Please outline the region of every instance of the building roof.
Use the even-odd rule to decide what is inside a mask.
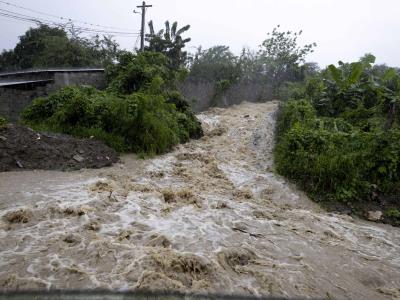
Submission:
[[[48,69],[35,69],[23,70],[11,72],[0,73],[0,77],[5,76],[28,74],[37,73],[57,73],[84,72],[104,72],[104,68],[50,68]]]
[[[16,86],[20,85],[29,84],[46,83],[52,82],[55,80],[51,79],[47,79],[43,80],[36,80],[14,81],[5,81],[1,82],[0,80],[0,87]]]

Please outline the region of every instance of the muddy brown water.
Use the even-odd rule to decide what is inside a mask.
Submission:
[[[274,117],[278,103],[271,102],[260,104],[245,103],[225,109],[212,109],[200,115],[206,134],[204,138],[179,146],[171,153],[151,159],[141,160],[132,155],[124,156],[119,164],[99,170],[84,170],[72,172],[36,171],[0,173],[0,290],[31,289],[92,289],[96,288],[119,290],[146,289],[186,292],[284,296],[289,297],[320,297],[330,299],[400,299],[400,232],[398,228],[325,212],[282,178],[273,173],[272,160]]]

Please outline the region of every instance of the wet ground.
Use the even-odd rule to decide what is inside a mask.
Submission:
[[[243,104],[225,109],[213,109],[199,116],[203,123],[206,134],[203,138],[178,147],[174,152],[153,159],[139,160],[132,156],[123,157],[121,163],[106,169],[69,172],[32,171],[0,173],[0,289],[78,289],[95,288],[124,290],[139,289],[165,290],[186,292],[315,297],[331,299],[400,299],[400,229],[392,227],[325,212],[283,179],[272,172],[272,157],[274,118],[278,103],[270,102],[262,104]]]

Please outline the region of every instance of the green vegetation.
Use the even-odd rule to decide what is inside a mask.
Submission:
[[[169,60],[169,66],[173,69],[177,69],[181,68],[187,64],[188,54],[184,49],[186,43],[190,42],[192,40],[189,38],[183,38],[181,35],[190,29],[190,25],[187,25],[179,29],[177,22],[173,22],[171,27],[169,21],[165,21],[165,29],[162,29],[156,33],[154,29],[153,23],[151,20],[148,25],[149,27],[150,33],[146,35],[146,40],[149,44],[145,48],[146,51],[157,52],[164,54]]]
[[[391,208],[386,211],[386,216],[391,219],[391,222],[393,225],[400,226],[400,209],[396,208]]]
[[[38,98],[22,113],[22,121],[35,129],[53,131],[65,133],[80,137],[93,137],[101,140],[118,151],[132,151],[138,153],[155,154],[164,153],[180,142],[186,142],[191,138],[198,138],[202,136],[201,124],[196,118],[186,101],[175,88],[176,83],[186,74],[182,68],[171,63],[171,59],[164,55],[161,48],[159,52],[147,51],[139,53],[121,52],[117,55],[118,63],[109,65],[107,69],[109,84],[106,91],[99,91],[91,87],[67,87],[46,98]]]
[[[275,151],[276,168],[279,173],[295,181],[309,193],[312,198],[319,200],[338,200],[351,205],[361,201],[374,201],[378,198],[396,194],[400,185],[400,115],[398,109],[400,98],[400,75],[397,69],[373,65],[375,58],[371,55],[365,55],[359,62],[347,63],[340,62],[338,67],[332,65],[300,84],[288,84],[285,93],[288,98],[281,108],[277,126],[277,143]],[[400,206],[400,202],[394,205]]]
[[[91,39],[81,37],[75,31],[66,32],[63,28],[46,26],[42,24],[38,27],[29,29],[26,33],[19,38],[19,42],[13,50],[3,51],[0,55],[0,71],[17,70],[22,69],[42,67],[76,67],[103,66],[111,63],[119,52],[117,43],[110,37],[105,36],[101,38],[98,35]]]
[[[391,209],[387,211],[387,215],[390,217],[397,219],[400,221],[400,210],[396,209]]]
[[[1,117],[0,118],[0,129],[4,128],[6,126],[7,122],[5,118]]]
[[[297,40],[302,33],[301,32],[281,31],[279,26],[270,33],[268,33],[268,37],[261,45],[259,51],[253,51],[244,47],[239,56],[234,55],[230,50],[228,46],[219,45],[203,50],[200,46],[196,53],[191,56],[189,60],[189,73],[188,80],[192,83],[210,83],[214,88],[212,102],[213,105],[217,105],[224,96],[228,95],[231,88],[237,87],[245,89],[250,85],[264,92],[256,94],[247,93],[248,100],[252,99],[253,101],[266,100],[265,98],[278,97],[281,86],[287,82],[302,82],[307,75],[315,73],[317,68],[316,64],[310,63],[305,63],[305,57],[312,52],[316,44],[314,43],[298,47]]]
[[[267,35],[269,36],[262,44],[261,49],[259,52],[259,59],[262,63],[264,67],[264,72],[267,79],[272,85],[272,89],[276,97],[280,88],[283,83],[287,81],[295,81],[303,76],[304,71],[308,65],[302,66],[300,65],[305,62],[305,57],[310,53],[312,53],[316,43],[309,44],[302,47],[298,46],[297,39],[302,33],[302,31],[297,32],[287,31],[279,31],[279,26]]]
[[[67,87],[47,98],[38,98],[23,112],[23,120],[35,128],[61,132],[81,137],[94,137],[103,141],[110,146],[119,151],[145,152],[151,154],[166,152],[179,142],[186,142],[191,137],[198,137],[202,135],[199,124],[190,110],[178,110],[172,102],[175,98],[168,98],[159,93],[159,82],[155,81],[150,89],[144,92],[139,92],[124,96],[118,96],[105,92],[101,92],[89,87]]]

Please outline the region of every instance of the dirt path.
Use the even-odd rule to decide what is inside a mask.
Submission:
[[[400,299],[400,229],[324,212],[284,180],[272,173],[272,155],[274,119],[277,103],[271,102],[263,104],[243,104],[226,109],[213,109],[199,116],[205,127],[206,137],[181,146],[173,152],[158,158],[141,161],[129,156],[123,158],[122,163],[108,169],[71,172],[36,172],[0,173],[0,205],[2,217],[0,227],[0,289],[31,288],[99,288],[124,289],[145,288],[200,292],[238,293],[263,295],[322,297],[330,299]]]

